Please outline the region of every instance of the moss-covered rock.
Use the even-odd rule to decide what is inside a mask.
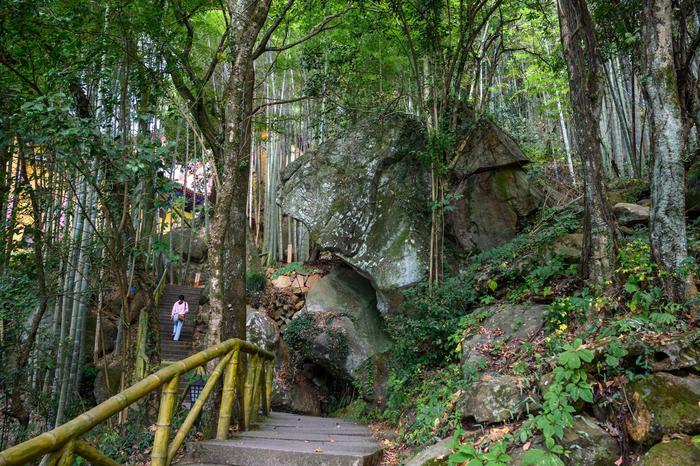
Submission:
[[[528,339],[538,332],[543,327],[547,306],[543,305],[523,304],[498,304],[478,309],[472,312],[490,315],[480,325],[480,330],[472,335],[468,335],[462,343],[462,364],[466,374],[471,370],[473,365],[482,360],[490,358],[488,351],[492,348],[509,343],[518,343]]]
[[[283,183],[280,196],[280,202],[284,211],[305,224],[309,230],[311,239],[323,249],[334,252],[370,279],[379,293],[380,305],[387,312],[393,291],[420,281],[428,268],[429,214],[426,204],[430,197],[429,169],[415,156],[425,147],[425,133],[420,122],[412,116],[397,113],[364,121],[347,131],[342,138],[330,140],[288,165],[281,174]]]
[[[532,411],[537,405],[531,401],[521,382],[518,378],[507,375],[499,375],[495,376],[485,375],[468,389],[461,401],[462,415],[463,419],[480,424],[486,423],[491,424],[514,419],[526,412]]]
[[[344,265],[339,265],[316,283],[307,296],[306,308],[296,314],[284,333],[284,339],[295,353],[298,360],[306,360],[317,364],[333,375],[345,381],[352,381],[357,370],[374,355],[385,351],[392,345],[385,331],[383,322],[377,310],[375,291],[369,282],[352,269]]]
[[[667,442],[657,444],[648,451],[642,458],[640,462],[640,466],[687,466],[700,464],[700,448],[689,441],[680,439],[675,439]]]
[[[625,419],[625,426],[631,438],[638,443],[649,445],[660,440],[664,434],[682,433],[691,434],[700,432],[700,377],[692,375],[681,377],[663,372],[659,372],[632,383],[628,390],[628,396],[633,410]]]
[[[614,466],[620,455],[620,450],[618,445],[614,438],[602,428],[598,424],[594,419],[587,416],[575,416],[574,423],[570,428],[566,429],[564,437],[561,442],[564,447],[571,452],[571,456],[566,459],[566,463],[573,466]]]

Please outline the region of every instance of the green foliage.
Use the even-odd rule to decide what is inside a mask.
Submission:
[[[581,347],[582,341],[578,339],[572,343],[563,346],[563,350],[558,356],[556,366],[553,372],[553,379],[543,396],[542,412],[535,416],[531,415],[522,426],[519,433],[520,440],[524,442],[532,435],[534,430],[541,432],[544,438],[547,450],[551,453],[561,455],[565,453],[563,447],[557,443],[563,438],[565,429],[573,425],[573,414],[576,410],[572,404],[580,400],[589,403],[593,402],[593,391],[583,364],[593,362],[593,353],[589,350]],[[547,454],[542,457],[547,458]]]
[[[411,368],[420,365],[439,367],[449,362],[453,356],[453,347],[450,343],[450,339],[467,310],[475,304],[475,293],[470,284],[469,278],[463,275],[446,277],[444,282],[429,291],[427,283],[422,283],[406,291],[405,314],[389,317],[388,330],[394,341],[393,357],[400,367]]]
[[[648,242],[639,239],[635,239],[620,247],[618,254],[619,266],[618,270],[626,279],[624,289],[630,298],[628,306],[632,312],[648,312],[652,305],[662,298],[662,293],[656,279],[656,267],[651,255],[651,248]]]
[[[390,374],[388,382],[388,395],[386,407],[380,418],[395,424],[402,420],[400,427],[401,438],[403,442],[412,445],[422,445],[443,438],[460,425],[460,414],[454,412],[454,398],[456,393],[465,388],[465,382],[461,374],[461,369],[457,363],[442,369],[431,371],[419,367],[412,373],[394,370]]]
[[[564,466],[565,464],[557,455],[549,451],[541,449],[530,449],[523,457],[523,466]]]
[[[510,301],[521,301],[534,296],[549,296],[553,293],[550,285],[555,278],[572,277],[577,273],[577,267],[566,265],[560,257],[548,257],[547,252],[558,237],[576,230],[579,225],[579,209],[568,209],[560,211],[546,211],[542,213],[547,219],[543,223],[522,232],[509,242],[481,253],[474,257],[466,275],[472,276],[476,275],[486,277],[474,285],[484,294],[480,299],[482,303],[489,304],[490,299],[484,300],[484,296],[492,295],[501,290]]]
[[[294,272],[307,274],[312,272],[313,270],[306,267],[304,265],[302,262],[291,262],[280,268],[276,270],[272,275],[273,280],[280,277],[280,276],[289,274]]]
[[[324,324],[318,322],[316,316],[311,313],[304,313],[292,320],[283,332],[283,336],[284,340],[293,351],[296,365],[300,365],[307,359],[312,359],[314,349],[308,345],[314,338],[322,332],[326,334],[329,340],[329,351],[332,356],[334,361],[344,361],[348,353],[347,338],[344,332],[337,328],[328,327],[333,316],[325,316],[328,321]]]
[[[586,314],[590,311],[593,299],[588,293],[587,288],[582,291],[576,292],[570,296],[556,298],[549,306],[545,318],[545,331],[549,334],[558,334],[565,333],[573,324],[582,322]]]
[[[482,447],[476,447],[469,443],[461,444],[459,439],[463,432],[459,428],[455,432],[452,445],[453,452],[448,459],[448,465],[453,466],[464,464],[468,466],[507,466],[511,458],[507,453],[508,445],[506,442],[502,441],[490,444],[486,453]]]
[[[250,293],[251,292],[258,292],[264,290],[267,284],[267,279],[265,273],[257,271],[246,272],[246,291]]]

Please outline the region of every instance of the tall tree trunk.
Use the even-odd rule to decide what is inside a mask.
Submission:
[[[211,307],[208,326],[208,343],[212,344],[228,338],[245,338],[245,314],[246,308],[245,285],[246,263],[246,207],[252,110],[252,97],[254,89],[253,50],[259,33],[267,17],[270,1],[249,0],[242,2],[230,0],[228,6],[230,17],[239,19],[231,29],[229,60],[231,67],[225,93],[226,106],[225,111],[226,123],[223,148],[218,156],[221,185],[217,192],[217,200],[211,224],[210,254],[209,258],[211,295],[210,300]]]
[[[651,199],[650,236],[653,255],[660,270],[664,291],[667,297],[676,302],[683,302],[697,293],[691,272],[681,270],[687,258],[687,244],[685,214],[685,183],[683,157],[688,147],[688,133],[682,122],[682,113],[673,54],[672,0],[646,0],[642,28],[642,38],[644,46],[644,63],[645,69],[644,92],[650,109],[652,156]]]
[[[600,106],[599,79],[601,72],[601,63],[592,20],[585,0],[559,0],[560,30],[564,53],[567,64],[576,138],[576,149],[580,157],[583,177],[585,206],[584,219],[584,237],[582,257],[582,270],[584,279],[595,286],[613,279],[616,260],[616,230],[611,210],[607,202],[607,193],[602,180],[601,167],[602,156],[598,114]]]

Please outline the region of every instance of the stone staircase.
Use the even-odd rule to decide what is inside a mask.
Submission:
[[[331,418],[325,418],[274,412],[252,430],[235,434],[232,439],[224,441],[212,440],[188,443],[186,457],[177,465],[184,466],[373,466],[379,465],[383,455],[382,447],[375,441],[367,427],[347,420]]]
[[[192,343],[195,317],[198,309],[202,288],[198,288],[175,285],[167,285],[161,297],[158,312],[160,328],[161,354],[161,360],[164,362],[174,362],[185,358],[193,354]],[[172,330],[173,326],[170,316],[173,304],[177,301],[179,295],[184,295],[189,305],[189,312],[186,316],[181,333],[180,341],[172,341]]]

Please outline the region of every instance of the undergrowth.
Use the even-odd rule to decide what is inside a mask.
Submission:
[[[404,445],[421,446],[454,433],[455,441],[449,464],[499,465],[509,463],[509,453],[516,445],[528,449],[523,464],[560,465],[569,454],[561,444],[564,432],[573,425],[573,414],[595,400],[599,405],[624,410],[621,390],[628,382],[644,375],[647,369],[645,355],[653,352],[649,347],[655,336],[679,334],[693,328],[687,306],[669,303],[664,298],[645,229],[640,229],[619,243],[617,281],[610,283],[604,294],[595,294],[579,281],[578,261],[556,255],[555,244],[559,238],[580,228],[580,209],[544,212],[542,220],[506,244],[477,255],[458,273],[447,276],[443,283],[429,290],[425,283],[406,291],[403,314],[389,318],[388,329],[395,343],[390,358],[387,403],[380,409],[364,406],[352,414],[386,421],[396,426]],[[464,433],[458,399],[482,374],[493,371],[509,373],[523,380],[535,380],[549,373],[551,380],[542,394],[540,410],[501,428],[491,428],[475,442],[474,431]],[[493,361],[463,367],[459,362],[463,339],[478,332],[482,321],[493,313],[491,305],[527,302],[545,303],[547,307],[542,334],[536,339],[523,342],[506,354],[497,353]],[[635,344],[642,347],[641,355],[631,357],[627,349]],[[591,349],[599,340],[603,346],[595,356]],[[688,228],[691,232],[700,233],[699,223]],[[530,446],[535,438],[541,439],[541,447]],[[700,242],[691,238],[690,244],[700,248]],[[696,273],[695,264],[686,266]]]

